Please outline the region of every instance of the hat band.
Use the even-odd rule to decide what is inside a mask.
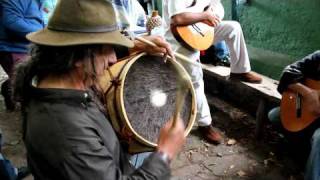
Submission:
[[[74,28],[66,27],[68,26],[62,27],[55,27],[48,25],[48,29],[58,31],[76,32],[85,33],[100,33],[114,31],[119,30],[118,26],[116,25],[111,25],[113,26],[106,25],[91,27]]]

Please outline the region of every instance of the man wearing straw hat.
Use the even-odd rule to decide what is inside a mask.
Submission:
[[[28,35],[27,37],[34,45],[31,51],[31,59],[18,67],[15,83],[15,97],[21,101],[24,124],[24,139],[27,151],[28,162],[35,179],[57,179],[61,180],[68,179],[158,179],[164,180],[170,178],[169,162],[181,148],[184,142],[184,132],[183,123],[179,120],[172,129],[168,122],[160,133],[157,150],[146,159],[140,168],[134,170],[128,161],[127,154],[120,144],[115,132],[106,117],[104,108],[99,99],[101,92],[97,82],[107,67],[117,60],[113,48],[115,46],[133,47],[134,43],[123,36],[117,29],[114,11],[110,2],[103,0],[63,0],[58,3],[46,29]],[[167,53],[167,48],[148,48],[155,53]],[[143,50],[147,46],[135,43],[135,49]],[[161,40],[156,38],[155,43],[162,44]]]

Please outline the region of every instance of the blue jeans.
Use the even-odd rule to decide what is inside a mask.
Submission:
[[[225,42],[226,41],[221,41],[217,42],[216,44],[214,44],[216,56],[220,59],[222,60],[226,58],[228,55],[229,57],[229,50]]]
[[[278,127],[282,126],[280,116],[280,107],[276,107],[276,108],[271,109],[268,114],[268,117],[272,124],[277,126]]]
[[[320,180],[320,128],[318,128],[313,134],[312,138],[311,139],[311,150],[306,167],[305,178],[305,180]]]
[[[9,160],[5,159],[1,153],[0,154],[0,179],[3,180],[16,180],[17,178],[17,172],[18,174],[17,168],[14,167]]]
[[[1,149],[3,142],[1,130],[0,128],[0,179],[3,180],[16,180],[17,178],[17,172],[18,174],[17,168],[14,167],[9,160],[5,159],[1,153]]]
[[[320,128],[316,129],[318,130],[315,130],[311,139],[311,152],[310,152],[306,166],[305,173],[305,180],[320,180]],[[274,124],[280,125],[280,108],[278,107],[273,109],[268,113],[268,116],[271,122]]]
[[[136,168],[138,168],[142,165],[145,158],[149,157],[149,155],[153,152],[142,152],[144,153],[139,153],[132,155],[130,159],[130,163]]]

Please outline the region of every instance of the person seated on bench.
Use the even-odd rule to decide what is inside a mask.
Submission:
[[[206,50],[205,51],[201,51],[200,55],[200,59],[201,63],[206,64],[212,64],[216,66],[223,66],[230,67],[230,53],[225,41],[219,41],[212,46],[210,47]]]
[[[214,40],[214,44],[221,41],[225,41],[229,49],[230,53],[230,68],[231,70],[230,79],[234,80],[238,80],[253,83],[261,83],[262,79],[260,76],[255,73],[251,72],[251,67],[247,49],[246,45],[241,26],[237,21],[223,20],[224,16],[224,8],[220,0],[211,0],[212,8],[214,15],[218,20],[218,22],[215,27]]]
[[[305,180],[320,180],[320,128],[319,124],[320,116],[320,91],[310,88],[306,85],[303,84],[306,79],[320,80],[320,51],[317,51],[286,67],[283,72],[278,86],[278,90],[281,94],[286,91],[289,90],[301,95],[304,103],[303,108],[309,109],[312,114],[316,117],[319,117],[310,126],[300,132],[292,133],[288,133],[291,135],[297,135],[303,133],[310,141],[311,145],[311,149],[306,166],[305,173]],[[270,120],[275,123],[280,124],[280,111],[279,107],[278,107],[271,110],[268,115]]]

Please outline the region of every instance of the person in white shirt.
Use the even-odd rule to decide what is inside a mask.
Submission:
[[[190,25],[199,22],[203,22],[211,26],[215,27],[214,42],[218,42],[223,40],[226,41],[230,51],[231,61],[230,59],[231,69],[230,79],[239,80],[254,83],[259,83],[263,80],[259,76],[251,71],[250,63],[246,46],[241,27],[239,23],[235,21],[223,21],[224,10],[220,0],[201,0],[196,1],[192,0],[163,0],[163,16],[165,24],[165,38],[171,45],[173,50],[185,55],[191,59],[200,63],[199,60],[200,52],[196,50],[191,50],[185,47],[177,41],[171,31],[171,26],[181,26]],[[222,139],[221,135],[214,130],[211,125],[212,121],[208,104],[204,93],[203,74],[201,67],[192,65],[187,63],[181,62],[189,73],[193,81],[197,96],[198,114],[198,119],[199,129],[208,140],[215,143],[219,143]],[[210,4],[212,8],[204,11],[204,7]]]
[[[146,32],[145,23],[146,25],[146,13],[140,3],[136,0],[112,0],[112,2],[115,10],[119,27],[123,30],[124,29],[135,33]],[[111,0],[107,0],[110,1],[111,1]]]

